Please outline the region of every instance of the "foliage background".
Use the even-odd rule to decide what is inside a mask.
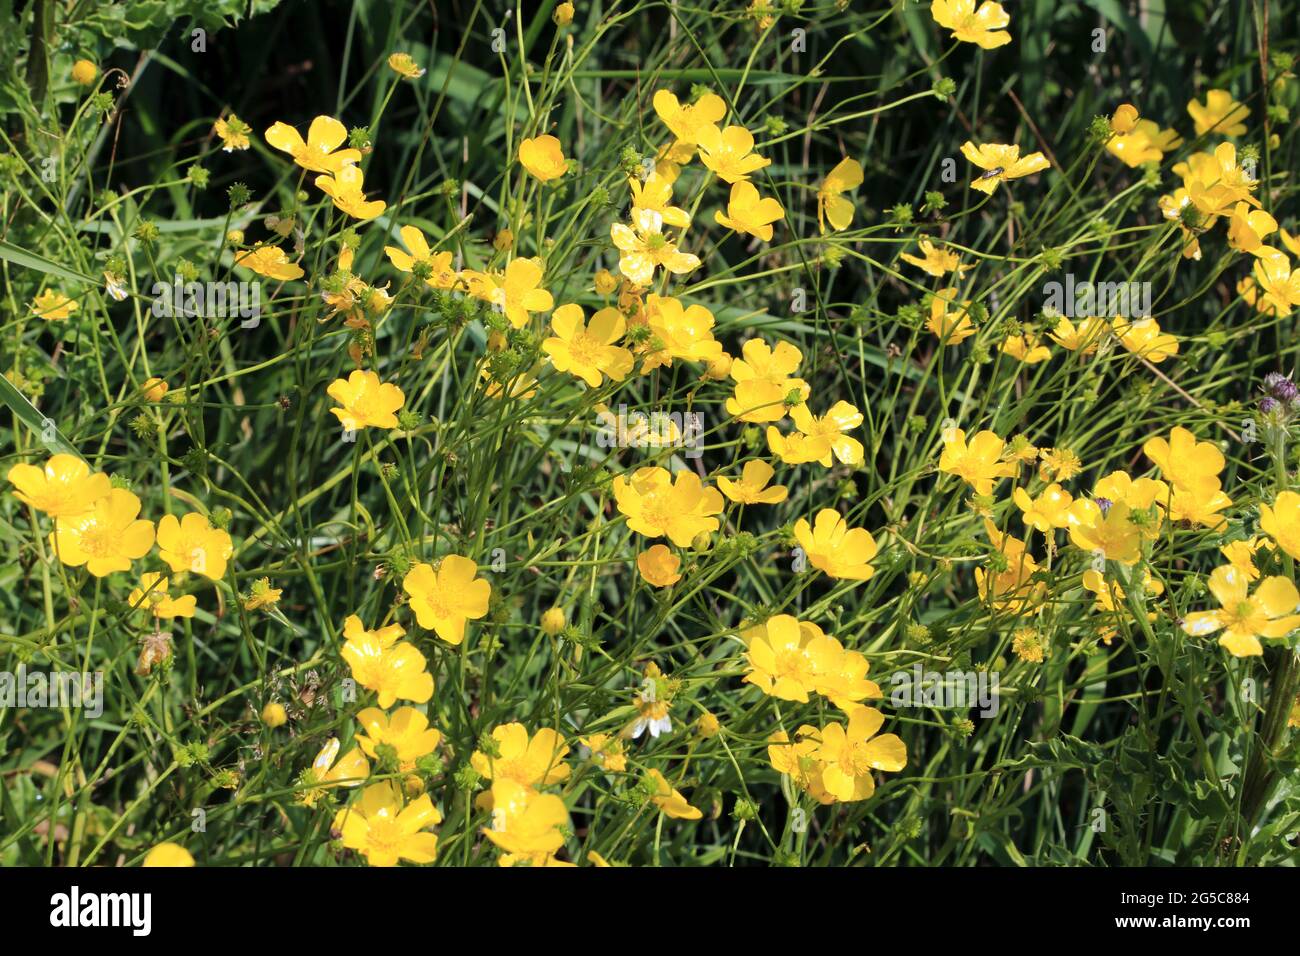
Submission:
[[[588,771],[566,793],[580,846],[637,864],[1294,864],[1300,797],[1285,779],[1256,833],[1240,819],[1240,775],[1255,749],[1261,702],[1242,698],[1243,677],[1267,686],[1277,660],[1246,664],[1182,637],[1171,621],[1205,599],[1200,583],[1223,539],[1243,536],[1274,471],[1261,449],[1232,441],[1266,372],[1295,370],[1294,318],[1262,318],[1236,297],[1248,265],[1215,237],[1201,263],[1187,263],[1154,201],[1173,186],[1168,156],[1155,181],[1100,154],[1087,127],[1125,101],[1189,136],[1186,101],[1221,87],[1249,105],[1273,214],[1294,231],[1295,122],[1264,110],[1269,53],[1296,51],[1294,2],[1010,2],[1012,45],[990,52],[951,43],[920,3],[784,3],[766,29],[739,3],[580,3],[571,30],[551,25],[552,4],[258,1],[0,2],[0,126],[5,132],[0,368],[75,448],[131,483],[150,513],[227,507],[237,555],[226,587],[201,592],[199,616],[178,635],[176,667],[158,679],[131,675],[141,624],[125,612],[125,587],[83,583],[72,599],[39,553],[26,511],[8,496],[0,507],[0,651],[7,669],[89,659],[109,674],[108,711],[96,721],[56,712],[0,712],[0,862],[130,864],[161,838],[182,838],[203,864],[331,863],[327,815],[293,805],[293,781],[328,736],[350,734],[350,709],[336,699],[342,617],[383,618],[400,594],[393,563],[455,549],[484,563],[503,549],[490,620],[458,651],[419,636],[438,683],[434,721],[455,745],[431,789],[442,808],[445,862],[493,862],[457,771],[483,731],[509,719],[577,731],[626,718],[643,663],[653,659],[682,686],[673,711],[683,732],[637,754],[645,766],[670,767],[706,820],[653,825],[623,787]],[[748,508],[712,551],[692,557],[686,586],[665,597],[638,586],[627,529],[613,522],[606,478],[654,456],[595,448],[591,397],[552,377],[525,407],[494,405],[474,388],[487,327],[423,302],[383,327],[375,352],[426,424],[401,438],[340,446],[324,387],[351,368],[354,334],[323,318],[318,295],[286,289],[257,329],[148,319],[148,287],[185,257],[214,279],[229,271],[228,226],[263,235],[261,217],[294,209],[297,173],[260,138],[267,125],[326,113],[371,130],[366,186],[389,201],[389,214],[365,230],[355,272],[395,278],[381,252],[401,221],[448,240],[470,267],[502,263],[490,240],[508,224],[522,254],[544,255],[555,300],[599,307],[590,276],[615,263],[607,227],[623,208],[624,150],[651,155],[667,135],[648,102],[660,86],[686,96],[697,84],[724,95],[773,161],[762,183],[788,210],[771,247],[748,244],[710,225],[723,191],[699,193],[693,249],[707,262],[688,294],[713,310],[730,352],[755,332],[799,343],[818,406],[844,397],[863,410],[864,468],[788,472],[792,504],[765,514]],[[948,420],[1078,452],[1090,481],[1116,468],[1145,469],[1141,441],[1177,423],[1224,442],[1237,509],[1227,534],[1182,533],[1161,558],[1171,607],[1152,632],[1100,646],[1078,555],[1059,554],[1041,666],[1009,653],[1014,622],[979,603],[970,573],[988,551],[962,491],[934,473],[940,428]],[[940,710],[890,713],[911,758],[868,802],[816,810],[808,833],[791,831],[789,791],[764,759],[768,732],[801,721],[741,684],[736,626],[779,609],[801,613],[868,655],[878,681],[912,665],[999,670],[1004,709],[988,721]],[[1155,283],[1155,314],[1183,351],[1159,376],[1122,353],[1022,367],[995,348],[1013,322],[1042,329],[1040,288],[1063,273]],[[965,282],[989,317],[974,349],[937,353],[917,305],[933,287],[897,259],[920,235],[944,235],[978,265]],[[876,577],[857,587],[791,573],[789,523],[834,504],[883,541]],[[763,449],[761,434],[726,421],[723,393],[681,367],[629,383],[616,402],[700,409],[710,430],[704,465],[712,475]],[[93,295],[77,319],[54,329],[27,317],[27,304],[49,280],[97,277],[111,255],[127,255],[140,298],[120,305]],[[1055,168],[976,207],[957,148],[968,138],[1045,149]],[[517,140],[546,126],[563,141],[578,170],[534,209],[518,208]],[[815,185],[846,154],[866,167],[851,235],[818,237]],[[66,76],[79,55],[119,69],[113,110],[99,117]],[[243,615],[232,596],[266,574],[285,591],[281,618]],[[229,109],[257,131],[250,153],[219,153],[209,129]],[[40,455],[39,440],[17,410],[0,438],[5,463]],[[542,611],[564,604],[580,640],[552,641],[536,628]],[[429,70],[416,84],[396,84],[383,60],[400,48]],[[150,408],[137,393],[150,374],[168,379],[178,400]],[[290,727],[271,733],[254,716],[269,698],[289,704]],[[723,721],[722,737],[695,741],[688,725],[706,707]],[[308,241],[308,275],[327,272],[337,247]],[[143,218],[162,230],[152,250],[130,238]],[[230,213],[227,188],[248,184],[254,205]],[[43,157],[57,157],[58,180],[47,187],[33,173]],[[1268,104],[1296,109],[1294,80],[1270,94]],[[207,832],[190,834],[192,808],[207,808]],[[194,162],[211,174],[207,189],[186,178]],[[944,159],[957,158],[958,183],[940,179]],[[793,289],[808,293],[809,311],[791,312]],[[210,30],[204,52],[193,50],[192,28]],[[956,82],[950,99],[932,92],[942,77]],[[753,802],[758,816],[739,820],[736,801]],[[1294,751],[1277,766],[1294,780]]]

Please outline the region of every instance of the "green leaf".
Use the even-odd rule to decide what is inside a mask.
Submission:
[[[82,458],[78,451],[58,430],[53,421],[45,416],[4,376],[0,375],[0,402],[11,409],[23,423],[39,435],[46,448],[52,453],[63,453]]]

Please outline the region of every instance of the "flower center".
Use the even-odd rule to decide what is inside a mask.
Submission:
[[[569,349],[576,362],[583,365],[594,365],[604,345],[587,332],[583,331],[575,334],[569,342]]]

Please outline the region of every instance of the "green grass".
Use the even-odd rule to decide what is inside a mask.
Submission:
[[[1236,149],[1257,158],[1260,203],[1296,234],[1295,2],[1161,4],[1009,2],[1011,45],[984,52],[936,26],[925,3],[777,3],[766,27],[740,3],[579,3],[572,26],[553,25],[551,4],[376,2],[218,2],[7,4],[0,82],[0,466],[73,452],[140,497],[147,520],[199,510],[229,530],[235,550],[224,579],[174,578],[171,593],[197,596],[196,616],[171,622],[174,658],[145,677],[133,672],[151,622],[127,601],[142,572],[166,570],[157,550],[107,578],[59,563],[47,539],[52,521],[7,493],[0,499],[0,669],[102,671],[104,713],[68,708],[0,709],[0,864],[135,865],[160,841],[182,843],[201,865],[357,865],[331,845],[332,815],[360,793],[338,789],[303,807],[299,777],[331,737],[349,749],[372,692],[346,696],[343,619],[403,624],[436,681],[427,713],[444,742],[418,772],[440,814],[439,864],[497,865],[469,756],[498,724],[556,728],[570,745],[568,779],[547,786],[571,816],[560,858],[651,865],[1273,865],[1294,863],[1300,820],[1296,736],[1284,726],[1295,691],[1295,636],[1243,660],[1177,626],[1185,614],[1217,606],[1204,585],[1224,543],[1259,533],[1257,505],[1296,485],[1292,424],[1258,414],[1264,375],[1296,372],[1295,313],[1264,315],[1238,294],[1253,257],[1230,248],[1223,218],[1206,230],[1195,262],[1156,201],[1182,184],[1172,166],[1227,137],[1194,134],[1186,102],[1226,88],[1251,111]],[[770,455],[763,428],[727,414],[732,388],[685,361],[592,390],[542,364],[533,395],[501,401],[484,393],[482,372],[504,381],[541,363],[546,315],[513,332],[486,305],[421,289],[383,255],[409,224],[468,269],[500,269],[513,256],[540,256],[554,303],[604,307],[592,277],[618,265],[609,225],[627,219],[626,177],[671,137],[650,103],[657,90],[719,94],[771,163],[752,182],[785,209],[768,244],[714,224],[729,192],[696,161],[683,169],[673,200],[695,217],[681,241],[704,265],[655,289],[707,307],[729,354],[755,335],[796,344],[816,414],[844,399],[862,411],[863,464],[787,466]],[[1166,522],[1134,568],[1105,564],[1112,581],[1147,572],[1165,586],[1158,599],[1131,587],[1127,613],[1098,614],[1080,578],[1093,562],[1064,532],[1027,534],[1010,488],[1043,488],[1030,466],[983,503],[1000,529],[1028,540],[1045,594],[1036,614],[994,608],[973,572],[998,565],[969,487],[936,469],[949,425],[1076,452],[1084,471],[1063,484],[1078,498],[1112,470],[1155,476],[1142,443],[1179,425],[1223,449],[1227,524],[1217,531]],[[845,718],[824,696],[800,705],[746,685],[742,628],[784,612],[814,623],[869,659],[886,724],[908,747],[904,771],[878,774],[871,799],[821,807],[770,766],[768,735]],[[629,530],[613,499],[612,479],[648,465],[696,470],[673,449],[603,447],[596,436],[598,404],[701,414],[708,484],[757,458],[773,462],[790,498],[779,506],[729,505],[708,545],[681,549],[683,581],[654,590],[637,575],[635,556],[654,542]],[[1157,366],[1107,339],[1094,357],[1051,345],[1044,286],[1064,278],[1151,283],[1153,314],[1180,352]],[[186,268],[203,281],[250,280],[227,233],[273,241],[268,215],[294,219],[304,279],[262,283],[262,317],[154,317],[152,287]],[[363,141],[366,193],[389,204],[374,222],[349,220],[261,133],[276,120],[304,131],[315,115],[337,116]],[[473,558],[493,589],[489,612],[456,647],[417,626],[400,583],[405,569],[453,553]],[[880,549],[866,583],[795,572],[793,523],[830,506],[873,533]],[[984,670],[1000,676],[998,714],[890,705],[890,677],[919,665],[933,671]],[[405,427],[343,437],[325,389],[359,361],[405,392]],[[651,661],[668,678],[673,732],[628,743],[626,773],[608,773],[580,754],[578,737],[624,729]],[[1132,170],[1106,152],[1092,122],[1125,102],[1186,140],[1156,165]],[[959,147],[966,139],[1044,151],[1053,168],[981,195]],[[357,246],[351,273],[395,298],[368,329],[350,328],[325,305],[343,239]],[[818,234],[816,189],[845,155],[865,167],[850,229]],[[980,330],[947,349],[925,327],[932,293],[957,284]],[[553,133],[573,163],[564,178],[542,187],[515,160],[521,138]],[[923,237],[943,240],[971,270],[936,280],[900,259]],[[704,814],[697,822],[661,815],[642,782],[655,769]],[[253,128],[250,151],[222,152],[211,123],[231,110]],[[1052,358],[1028,366],[999,351],[1005,337],[1039,332]],[[79,302],[72,318],[46,323],[29,306],[48,287]],[[275,612],[245,611],[241,598],[262,577],[284,593]],[[1028,626],[1047,651],[1042,663],[1021,659],[1011,645]],[[426,75],[401,82],[384,60],[407,51]],[[80,87],[68,75],[81,56],[100,64],[97,85]],[[269,701],[284,704],[290,721],[272,730],[257,716]],[[130,293],[122,302],[105,294],[103,272],[118,271]],[[153,376],[171,384],[163,402],[146,402],[140,387]],[[542,613],[563,606],[567,629],[543,634]],[[1290,577],[1293,559],[1278,552],[1263,571]],[[707,710],[723,730],[704,738],[695,723]]]

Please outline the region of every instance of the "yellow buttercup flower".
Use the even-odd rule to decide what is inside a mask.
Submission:
[[[306,142],[295,128],[282,122],[277,122],[267,129],[264,135],[268,144],[277,149],[289,153],[297,165],[309,171],[327,174],[337,173],[346,166],[358,163],[362,157],[360,151],[354,148],[338,149],[347,139],[347,130],[341,122],[329,116],[318,116],[311,122]]]
[[[1253,561],[1257,553],[1272,551],[1273,545],[1266,539],[1255,535],[1250,538],[1233,541],[1221,547],[1220,551],[1230,564],[1235,567],[1250,581],[1258,580],[1260,572]],[[1267,505],[1261,505],[1261,515],[1263,509]]]
[[[1016,506],[1021,511],[1025,525],[1047,534],[1052,528],[1064,528],[1068,526],[1068,513],[1073,500],[1072,495],[1058,484],[1052,483],[1043,490],[1037,498],[1032,498],[1024,488],[1016,487],[1013,491],[1013,500]]]
[[[393,782],[387,781],[365,787],[357,801],[336,813],[331,828],[339,832],[344,846],[361,854],[372,867],[394,867],[402,860],[417,864],[428,864],[436,861],[438,835],[426,831],[427,827],[441,823],[442,817],[427,794],[422,794],[404,806],[400,789]]]
[[[1056,344],[1070,351],[1077,351],[1084,355],[1095,354],[1101,341],[1104,337],[1108,326],[1104,320],[1096,317],[1087,317],[1080,320],[1077,326],[1067,317],[1061,317],[1049,336]]]
[[[819,749],[820,732],[817,727],[805,724],[796,730],[796,740],[791,741],[786,731],[778,730],[769,736],[767,752],[770,765],[780,773],[789,777],[793,783],[823,805],[834,803],[836,798],[828,792],[821,781],[825,763],[814,756]]]
[[[729,374],[736,384],[734,396],[726,401],[727,413],[747,422],[775,422],[786,416],[785,400],[795,391],[805,400],[810,393],[810,386],[803,380],[792,376],[802,362],[802,353],[791,343],[780,341],[773,350],[762,338],[754,338],[745,342],[742,348],[742,359],[733,360]]]
[[[425,76],[426,70],[418,66],[410,55],[406,53],[398,52],[390,55],[387,59],[387,65],[404,79],[413,80]]]
[[[194,858],[186,849],[175,843],[165,842],[157,845],[150,850],[141,865],[145,867],[156,868],[186,868],[195,866]]]
[[[340,421],[344,429],[353,430],[369,427],[392,429],[398,426],[396,412],[404,406],[405,396],[399,387],[391,383],[382,383],[375,372],[357,369],[351,372],[346,380],[338,379],[331,383],[327,390],[328,395],[344,407],[329,409]]]
[[[679,471],[674,478],[666,469],[659,467],[645,467],[634,472],[630,480],[621,475],[614,478],[613,491],[619,512],[626,516],[629,529],[650,538],[666,536],[678,547],[688,547],[698,534],[717,530],[720,522],[714,516],[723,510],[723,496],[715,489],[704,486],[697,475],[688,471]]]
[[[1113,134],[1106,144],[1106,150],[1133,168],[1149,162],[1160,162],[1164,153],[1181,146],[1182,140],[1173,129],[1161,131],[1155,122],[1141,119],[1138,110],[1131,104],[1126,103],[1120,105],[1110,119],[1110,125]]]
[[[196,610],[196,597],[192,595],[184,595],[173,599],[168,593],[169,579],[165,576],[155,572],[147,572],[141,575],[140,586],[130,592],[128,602],[132,608],[144,608],[154,617],[160,619],[169,619],[179,617],[192,618]]]
[[[1070,537],[1075,546],[1088,553],[1099,553],[1105,560],[1130,565],[1136,563],[1141,556],[1142,532],[1130,519],[1132,510],[1126,502],[1114,501],[1104,508],[1094,499],[1080,498],[1073,501],[1068,516]]]
[[[535,138],[521,140],[517,154],[519,161],[532,176],[542,182],[546,182],[559,178],[567,172],[568,164],[563,154],[561,145],[558,139],[551,135],[542,135]]]
[[[1295,559],[1300,560],[1300,494],[1290,491],[1280,491],[1272,504],[1261,503],[1259,507],[1260,516],[1259,521],[1260,529],[1266,534],[1287,554]]]
[[[777,504],[786,500],[789,491],[784,485],[768,485],[774,475],[774,469],[766,462],[756,459],[747,462],[743,468],[741,478],[737,481],[720,475],[717,479],[718,487],[727,498],[734,502],[745,504]]]
[[[1189,613],[1182,623],[1183,630],[1190,635],[1199,636],[1224,631],[1218,642],[1235,657],[1260,656],[1264,652],[1259,638],[1280,639],[1300,627],[1300,614],[1294,613],[1300,603],[1300,593],[1288,578],[1277,576],[1267,578],[1260,582],[1253,595],[1248,594],[1249,578],[1235,565],[1223,565],[1213,570],[1208,581],[1209,590],[1221,606],[1218,610]]]
[[[563,760],[570,751],[561,734],[550,728],[540,728],[531,737],[523,724],[514,722],[497,726],[490,732],[497,752],[493,755],[477,749],[470,757],[471,766],[484,778],[494,781],[509,780],[527,787],[539,787],[560,782],[568,778],[571,769]]]
[[[1152,316],[1131,321],[1122,317],[1116,317],[1112,322],[1112,329],[1125,349],[1157,365],[1167,359],[1179,353],[1179,343],[1175,336],[1162,332],[1157,321]]]
[[[31,302],[32,315],[47,321],[65,320],[71,317],[73,313],[79,311],[79,304],[74,300],[52,290],[45,289]]]
[[[542,349],[558,371],[570,373],[582,379],[592,388],[599,388],[605,377],[618,381],[623,380],[633,369],[633,356],[629,350],[613,344],[623,337],[626,330],[626,320],[617,308],[604,308],[594,313],[589,324],[585,323],[582,308],[574,303],[556,308],[551,317],[551,327],[555,334],[542,342]]]
[[[1269,254],[1266,247],[1261,249],[1255,262],[1253,274],[1261,293],[1258,310],[1278,315],[1287,315],[1300,305],[1300,269],[1293,269],[1290,260],[1283,254]]]
[[[274,607],[280,600],[283,590],[271,587],[269,578],[263,577],[253,582],[248,595],[244,600],[244,609],[251,612],[255,610]]]
[[[1112,116],[1110,122],[1112,130],[1117,134],[1124,135],[1133,131],[1139,119],[1139,112],[1133,104],[1125,103],[1120,105]]]
[[[1148,510],[1154,505],[1163,506],[1170,497],[1170,487],[1163,481],[1157,479],[1145,478],[1132,479],[1128,473],[1123,471],[1114,471],[1097,481],[1093,489],[1093,499],[1124,503],[1134,510]],[[1152,528],[1146,536],[1153,538],[1157,536],[1156,529]]]
[[[662,366],[672,366],[675,359],[711,363],[720,360],[723,355],[722,345],[713,336],[715,318],[712,312],[701,304],[684,305],[677,299],[651,293],[646,297],[645,321],[652,333],[656,347],[648,346],[642,353],[642,374]]]
[[[1051,357],[1050,349],[1046,346],[1041,344],[1038,335],[1031,333],[1025,333],[1016,335],[1009,335],[1000,347],[1001,353],[1009,355],[1026,364],[1035,364],[1047,360]]]
[[[825,234],[827,221],[834,231],[846,230],[854,217],[854,207],[852,199],[841,194],[855,191],[863,182],[863,169],[860,163],[850,158],[844,158],[836,165],[819,186],[817,196],[819,231]]]
[[[331,175],[320,175],[315,180],[315,185],[331,198],[335,207],[354,218],[362,220],[372,219],[382,214],[387,204],[382,200],[366,201],[363,191],[363,173],[358,165],[346,165]]]
[[[649,286],[653,280],[656,267],[676,275],[687,274],[700,266],[700,260],[695,255],[679,251],[676,244],[662,234],[664,219],[660,213],[647,209],[633,209],[631,213],[632,226],[618,222],[611,225],[611,239],[620,252],[619,269],[625,277],[638,286]]]
[[[550,311],[555,303],[551,293],[541,287],[543,271],[540,261],[534,258],[520,258],[512,259],[503,273],[465,273],[471,293],[491,304],[503,314],[515,329],[521,328],[527,324],[531,313]]]
[[[632,196],[632,210],[648,210],[658,213],[667,227],[684,228],[690,224],[692,218],[684,209],[671,205],[674,184],[657,172],[652,172],[643,182],[635,178],[629,179],[629,186]]]
[[[590,759],[608,772],[617,773],[625,771],[627,762],[622,738],[604,733],[594,733],[579,739],[580,744],[590,750]]]
[[[512,779],[495,780],[491,789],[491,826],[484,829],[484,835],[506,854],[500,862],[509,867],[517,858],[542,864],[565,844],[560,828],[569,824],[569,814],[562,799],[552,794],[542,794]]]
[[[930,9],[932,17],[938,25],[952,30],[952,37],[958,41],[973,43],[984,49],[993,49],[1011,42],[1011,34],[1002,29],[1010,24],[1010,17],[999,3],[986,0],[976,8],[976,0],[932,0]]]
[[[384,252],[394,267],[403,272],[410,273],[419,264],[427,267],[431,274],[424,282],[432,289],[452,289],[456,283],[457,275],[453,267],[453,254],[449,251],[433,252],[421,230],[414,226],[406,225],[398,231],[406,250],[392,246],[384,246]]]
[[[340,743],[337,738],[331,738],[320,750],[309,769],[302,774],[299,783],[298,803],[310,807],[316,804],[326,789],[336,787],[358,787],[370,774],[370,765],[358,747],[353,747],[339,759]]]
[[[938,465],[940,471],[960,477],[971,486],[978,495],[991,495],[994,484],[1001,478],[1016,476],[1018,469],[1015,462],[1003,460],[1003,452],[1006,445],[1004,440],[989,430],[979,431],[967,444],[965,431],[958,428],[946,429],[942,435],[943,447]]]
[[[873,537],[867,529],[849,527],[847,521],[834,509],[827,508],[818,511],[811,527],[807,519],[801,518],[794,525],[794,535],[809,564],[833,578],[866,581],[875,573],[869,562],[877,555],[878,547]]]
[[[1219,487],[1218,475],[1226,465],[1226,459],[1218,447],[1212,442],[1198,441],[1193,433],[1183,427],[1173,427],[1168,439],[1158,436],[1148,439],[1143,445],[1143,452],[1160,470],[1163,477],[1178,490],[1194,490],[1209,487],[1215,489]]]
[[[1050,163],[1040,151],[1021,158],[1019,145],[991,144],[977,145],[968,140],[961,147],[962,154],[975,166],[986,171],[972,181],[971,188],[991,195],[1001,182],[1024,177],[1050,167]]]
[[[761,197],[755,187],[747,181],[738,181],[732,186],[726,216],[721,211],[715,212],[715,221],[719,224],[740,233],[752,235],[764,241],[771,241],[773,234],[772,223],[784,217],[784,209],[778,201],[770,197]]]
[[[50,457],[43,466],[21,463],[11,467],[6,477],[14,486],[13,494],[20,501],[53,518],[69,518],[89,512],[97,501],[107,496],[112,489],[111,479],[101,472],[92,473],[88,464],[76,456],[60,453]]]
[[[696,145],[704,144],[716,148],[720,148],[721,133],[717,125],[726,116],[726,104],[719,95],[708,93],[702,96],[692,105],[683,106],[674,94],[666,90],[659,90],[654,94],[652,102],[656,113],[674,135],[679,146],[689,147],[692,154]],[[689,154],[681,161],[689,161]]]
[[[1268,255],[1269,246],[1265,245],[1263,239],[1278,229],[1278,223],[1269,213],[1261,209],[1251,209],[1247,202],[1238,202],[1234,207],[1228,225],[1228,240],[1231,247],[1236,250],[1258,255]]]
[[[661,772],[656,769],[649,769],[649,776],[656,790],[650,800],[666,815],[675,819],[696,820],[702,818],[702,812],[697,808],[689,804],[685,797],[668,782]]]
[[[640,553],[637,558],[637,566],[641,577],[654,587],[662,588],[674,584],[681,579],[680,568],[681,562],[679,557],[663,544],[657,544]]]
[[[1211,486],[1186,489],[1175,489],[1168,502],[1168,515],[1171,521],[1182,521],[1216,530],[1223,530],[1227,522],[1226,516],[1218,513],[1233,505],[1232,499],[1219,488],[1216,480]]]
[[[89,511],[56,520],[56,529],[50,536],[50,543],[60,561],[69,566],[85,566],[92,576],[103,577],[112,572],[129,570],[132,561],[143,557],[153,547],[155,531],[152,522],[137,518],[142,504],[138,497],[125,489],[113,488],[94,502]]]
[[[770,165],[771,161],[752,152],[754,145],[754,137],[745,127],[732,125],[722,130],[720,137],[708,144],[700,143],[700,162],[726,183],[734,184],[747,180],[751,174]],[[731,192],[734,200],[735,189]]]
[[[250,127],[232,113],[215,121],[213,131],[222,142],[222,148],[224,152],[241,151],[248,150],[251,145],[249,137],[252,132]]]
[[[1040,478],[1045,481],[1065,481],[1077,476],[1082,469],[1081,462],[1076,454],[1068,448],[1049,448],[1041,450],[1039,472]]]
[[[233,553],[232,539],[226,531],[213,527],[207,518],[201,514],[191,512],[178,519],[173,515],[166,515],[158,522],[157,539],[160,556],[175,573],[188,571],[203,575],[213,580],[221,580],[225,575],[227,562]]]
[[[405,773],[415,769],[416,761],[434,751],[443,738],[438,730],[430,727],[427,716],[414,707],[404,706],[397,709],[390,715],[377,708],[365,708],[358,713],[356,718],[364,732],[357,735],[356,741],[363,753],[372,760],[378,760],[380,746],[390,746],[395,753],[399,769]]]
[[[296,264],[289,261],[287,254],[280,247],[263,245],[250,250],[237,254],[234,261],[235,265],[243,266],[262,276],[281,281],[288,281],[300,278],[304,275],[304,270]]]
[[[741,635],[747,646],[747,672],[744,681],[755,685],[766,694],[780,699],[806,703],[814,692],[829,697],[838,706],[849,709],[865,698],[882,696],[879,686],[864,678],[870,667],[864,656],[856,652],[846,650],[838,640],[825,634],[816,624],[786,615],[776,615],[763,624],[743,631]]]
[[[412,644],[397,641],[405,632],[401,625],[394,624],[372,631],[366,630],[359,617],[350,614],[344,624],[345,643],[340,653],[351,669],[352,676],[360,686],[377,692],[379,707],[388,708],[398,699],[409,700],[417,704],[426,702],[433,696],[433,677],[426,672],[426,659]]]
[[[1194,122],[1197,137],[1212,132],[1219,135],[1235,137],[1243,135],[1246,131],[1245,121],[1249,116],[1249,109],[1241,103],[1237,102],[1229,91],[1217,89],[1207,91],[1204,105],[1193,98],[1187,105],[1187,112]]]
[[[769,448],[787,464],[799,464],[817,461],[825,467],[831,467],[834,460],[850,465],[860,464],[865,456],[862,443],[844,433],[862,424],[863,416],[856,407],[845,401],[839,401],[822,417],[815,417],[805,402],[795,406],[789,412],[797,431],[784,437],[775,426],[769,426],[767,433]]]
[[[1188,202],[1206,217],[1228,216],[1237,202],[1245,202],[1253,206],[1259,206],[1261,202],[1252,194],[1258,187],[1258,182],[1249,170],[1240,165],[1234,145],[1226,142],[1218,145],[1212,154],[1193,153],[1185,163],[1175,164],[1173,171],[1184,178],[1185,201],[1181,199],[1176,203],[1180,208]]]
[[[437,571],[427,563],[416,564],[403,578],[402,588],[410,597],[410,605],[420,626],[435,631],[440,638],[452,645],[459,645],[464,639],[467,621],[480,619],[487,614],[491,593],[491,585],[486,579],[477,577],[477,565],[471,558],[450,554],[442,558]]]
[[[846,725],[832,721],[821,728],[810,756],[823,763],[821,782],[827,792],[841,803],[867,799],[875,792],[874,770],[898,772],[905,768],[907,760],[906,746],[896,734],[877,735],[884,722],[884,716],[875,708],[857,707],[850,714]]]
[[[958,253],[939,249],[929,239],[919,239],[918,246],[922,254],[920,257],[905,253],[901,253],[900,258],[918,267],[931,276],[941,277],[950,272],[956,272],[958,277],[973,266],[960,264]],[[955,292],[956,290],[943,290]]]
[[[990,562],[988,569],[977,567],[974,574],[978,591],[994,608],[1016,614],[1037,613],[1046,594],[1046,583],[1032,579],[1039,568],[1023,540],[999,531],[992,521],[985,518],[985,529],[998,558]]]
[[[968,310],[969,303],[965,302],[958,304],[956,300],[957,291],[954,287],[937,290],[930,302],[930,316],[927,322],[927,329],[938,337],[942,346],[955,345],[976,333],[977,329],[970,317]]]

